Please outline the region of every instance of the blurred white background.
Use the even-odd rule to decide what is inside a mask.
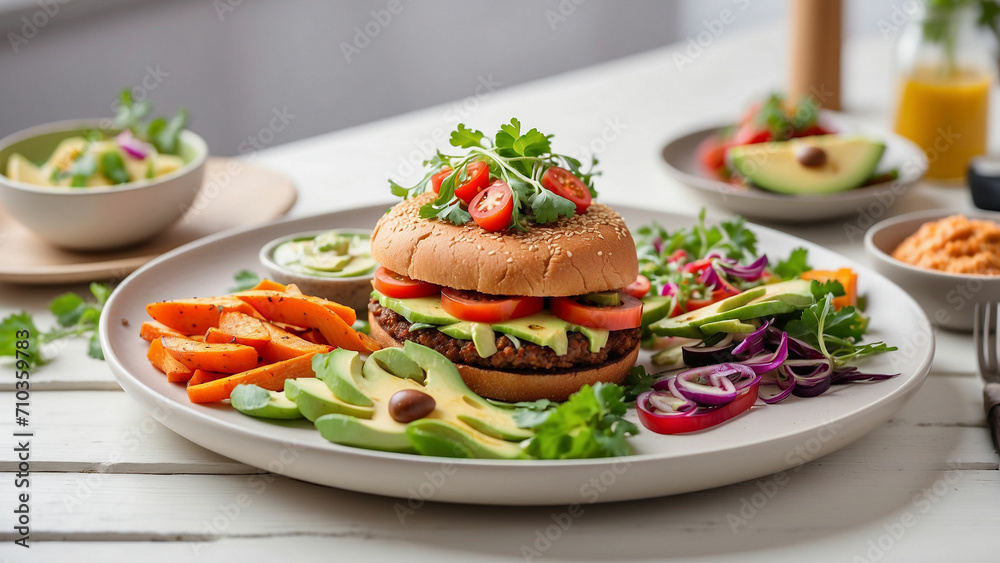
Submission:
[[[326,2],[313,0],[0,0],[0,103],[0,138],[32,125],[63,119],[112,115],[117,92],[126,87],[153,100],[156,114],[171,114],[182,105],[191,112],[191,128],[203,135],[216,155],[233,155],[255,149],[246,140],[268,126],[274,134],[261,139],[271,146],[432,105],[461,100],[450,109],[461,119],[464,108],[492,91],[674,43],[694,41],[701,33],[719,34],[718,18],[727,9],[732,16],[721,32],[734,34],[750,26],[772,26],[777,34],[787,33],[787,0],[504,0],[383,0]],[[885,22],[910,0],[846,0],[845,33],[880,34],[879,21]],[[760,84],[762,91],[782,85]]]

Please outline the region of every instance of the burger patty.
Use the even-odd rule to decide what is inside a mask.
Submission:
[[[606,345],[597,352],[589,352],[589,341],[582,333],[568,332],[568,353],[559,356],[550,348],[523,341],[518,348],[511,339],[501,333],[496,340],[498,352],[486,358],[480,357],[472,341],[453,338],[435,329],[425,329],[409,332],[410,323],[401,315],[381,305],[374,298],[369,304],[369,309],[374,318],[387,333],[397,340],[409,340],[434,349],[453,362],[489,369],[509,371],[559,370],[594,366],[619,359],[634,350],[641,338],[639,329],[611,331]]]

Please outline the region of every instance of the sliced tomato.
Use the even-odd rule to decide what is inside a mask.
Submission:
[[[640,299],[644,297],[649,293],[651,286],[650,280],[640,273],[636,280],[624,288],[624,292],[636,298]]]
[[[492,232],[503,230],[510,226],[513,210],[513,199],[511,189],[507,183],[498,179],[493,182],[489,188],[478,193],[469,204],[469,212],[476,223],[485,230]]]
[[[698,160],[705,169],[710,172],[716,173],[725,168],[725,161],[726,155],[729,145],[723,140],[713,136],[706,139],[698,145],[696,151]]]
[[[560,196],[572,201],[576,207],[576,214],[581,214],[585,212],[592,202],[592,197],[589,189],[583,181],[566,169],[556,166],[551,166],[544,173],[541,180],[542,186]]]
[[[449,288],[443,288],[441,292],[441,305],[446,312],[460,319],[467,321],[487,323],[495,323],[523,317],[536,313],[544,307],[544,299],[540,297],[514,296],[500,296],[485,294],[473,291],[457,290]]]
[[[574,297],[555,297],[551,299],[549,307],[553,314],[570,323],[578,325],[614,331],[637,328],[641,326],[642,309],[642,302],[631,295],[619,292],[621,300],[621,305],[615,306],[598,306],[582,302]]]
[[[439,172],[433,175],[430,180],[432,188],[435,193],[440,193],[440,187],[443,182],[452,171],[451,167],[445,167]]]
[[[454,193],[459,199],[468,204],[472,201],[475,196],[489,185],[489,167],[486,162],[478,161],[467,164],[466,171],[466,180],[455,188]]]
[[[688,256],[687,252],[682,248],[678,248],[668,257],[667,261],[673,263],[682,260],[682,259],[687,260]]]
[[[712,265],[714,258],[704,258],[684,264],[682,268],[685,272],[699,274]]]
[[[811,136],[826,135],[832,134],[833,132],[819,125],[814,125],[806,129],[795,133],[791,136],[796,138],[801,137]]]
[[[679,414],[665,415],[654,412],[649,406],[647,398],[650,392],[644,393],[638,397],[636,402],[638,419],[645,427],[653,432],[661,434],[678,434],[698,431],[713,427],[727,421],[748,410],[756,403],[758,396],[758,384],[754,384],[741,391],[733,401],[725,405],[693,414]]]
[[[439,286],[430,283],[412,279],[404,275],[391,271],[384,267],[379,267],[374,274],[373,285],[377,291],[388,297],[399,298],[408,298],[423,297],[437,294],[440,290]]]
[[[733,138],[732,145],[744,145],[761,143],[771,141],[773,138],[771,132],[767,129],[761,129],[754,126],[753,123],[746,123],[739,128]]]

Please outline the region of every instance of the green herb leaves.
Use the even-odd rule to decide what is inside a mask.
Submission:
[[[186,110],[182,108],[169,120],[162,117],[154,119],[148,123],[142,122],[152,110],[152,105],[148,100],[134,101],[130,89],[125,89],[121,92],[114,124],[115,129],[130,130],[134,136],[153,145],[160,153],[178,155],[180,148],[179,137],[187,122],[188,116]]]
[[[805,272],[813,268],[807,263],[808,251],[804,248],[797,248],[792,251],[787,259],[779,262],[771,271],[783,280],[795,279]]]
[[[450,155],[439,152],[423,163],[430,169],[421,181],[409,188],[389,180],[391,192],[398,197],[409,198],[425,192],[433,176],[447,169],[452,171],[441,183],[434,201],[422,207],[420,213],[423,218],[434,218],[460,225],[472,220],[465,203],[455,195],[455,190],[469,179],[469,165],[475,162],[484,162],[489,166],[489,180],[501,180],[510,186],[514,207],[509,228],[525,231],[533,224],[547,224],[575,214],[576,205],[571,201],[544,188],[541,183],[542,176],[549,167],[556,166],[565,167],[584,182],[593,197],[597,195],[593,185],[595,158],[587,171],[581,170],[581,163],[572,157],[551,152],[551,135],[546,135],[533,128],[524,132],[519,120],[513,117],[508,124],[503,124],[491,139],[481,131],[468,128],[465,124],[459,124],[449,137],[450,145],[468,151],[461,155]]]
[[[529,439],[525,447],[525,452],[529,457],[539,459],[571,459],[624,456],[632,453],[625,437],[639,433],[636,425],[623,419],[628,407],[623,400],[624,390],[620,385],[599,383],[593,386],[586,385],[553,410],[535,427],[536,435]]]
[[[91,283],[89,289],[95,301],[88,301],[74,293],[66,293],[54,299],[49,306],[50,310],[56,317],[58,326],[44,332],[38,330],[31,315],[24,311],[11,315],[0,321],[0,356],[15,356],[15,333],[21,330],[29,330],[32,354],[29,364],[33,367],[43,364],[45,360],[41,357],[41,346],[58,340],[67,338],[88,337],[88,355],[93,358],[103,360],[104,356],[97,335],[97,330],[102,309],[111,293],[111,288],[106,285],[98,283]]]
[[[816,347],[838,366],[843,365],[852,359],[898,349],[881,342],[861,345],[860,341],[867,330],[868,320],[856,312],[855,307],[845,306],[838,310],[833,307],[832,302],[836,295],[836,291],[830,291],[820,298],[812,305],[803,311],[799,319],[789,321],[784,329],[790,336],[804,341]],[[813,286],[814,295],[826,289],[839,289],[842,295],[843,291],[838,282],[829,282],[825,285],[814,281]]]

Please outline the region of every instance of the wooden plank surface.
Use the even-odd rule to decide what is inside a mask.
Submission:
[[[290,547],[303,536],[329,539],[326,545],[357,548],[359,544],[391,544],[421,561],[433,553],[520,557],[524,547],[541,552],[548,558],[576,560],[659,559],[668,554],[678,557],[735,556],[815,542],[815,553],[831,559],[829,548],[842,557],[863,556],[869,545],[888,533],[885,550],[919,554],[921,549],[949,550],[967,557],[972,540],[995,536],[996,520],[981,518],[1000,507],[1000,472],[970,470],[874,472],[862,469],[838,471],[807,466],[801,471],[701,492],[660,499],[578,507],[487,507],[426,503],[407,510],[403,501],[336,490],[278,477],[269,483],[262,475],[160,475],[36,474],[32,482],[33,540],[194,542],[185,545],[196,555],[219,539],[282,536]],[[0,497],[13,496],[12,479],[0,478]],[[0,529],[0,540],[10,540],[14,532]],[[606,534],[614,529],[613,542]]]

